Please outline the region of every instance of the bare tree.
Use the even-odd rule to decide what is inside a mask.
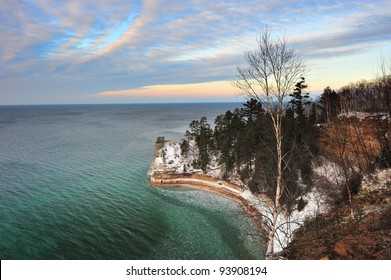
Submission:
[[[382,97],[383,101],[387,109],[387,113],[391,119],[391,55],[388,61],[385,57],[381,57],[380,68],[380,73],[377,78],[378,88],[383,98]]]
[[[285,38],[272,38],[270,30],[267,27],[259,36],[256,50],[245,52],[245,58],[248,63],[248,67],[237,67],[238,79],[234,84],[247,98],[254,98],[260,101],[271,119],[276,146],[273,152],[274,153],[276,169],[275,180],[275,195],[273,203],[273,216],[270,222],[270,230],[268,238],[267,256],[274,256],[274,241],[277,227],[278,216],[281,212],[281,204],[280,200],[284,192],[284,184],[282,176],[284,169],[288,166],[284,164],[285,154],[283,154],[282,131],[282,119],[285,107],[284,100],[289,95],[300,78],[303,77],[307,70],[303,62],[293,48],[289,48]]]

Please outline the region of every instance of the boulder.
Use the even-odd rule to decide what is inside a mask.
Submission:
[[[340,256],[346,258],[348,255],[352,250],[351,246],[348,245],[342,242],[337,242],[334,247],[334,252]]]

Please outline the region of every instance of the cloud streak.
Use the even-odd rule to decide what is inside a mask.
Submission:
[[[163,94],[168,97],[183,96],[187,97],[189,96],[193,97],[208,96],[220,96],[225,95],[230,90],[233,94],[233,89],[230,83],[225,81],[221,81],[217,82],[213,82],[190,84],[183,84],[161,85],[148,86],[134,89],[130,89],[111,91],[107,91],[96,94],[99,96],[120,96],[141,97],[145,95],[152,96],[160,96]]]

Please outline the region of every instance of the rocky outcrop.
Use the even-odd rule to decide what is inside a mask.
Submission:
[[[182,170],[178,170],[179,168],[177,160],[174,165],[174,160],[171,158],[179,157],[177,144],[172,141],[166,140],[163,136],[159,136],[155,142],[154,155],[154,159],[151,164],[148,174],[150,176],[162,175],[167,174],[183,174]],[[171,149],[169,153],[167,149]]]
[[[210,157],[210,161],[205,171],[196,168],[196,163],[198,159],[198,148],[196,142],[193,140],[189,141],[186,153],[183,153],[181,147],[182,142],[176,142],[168,140],[161,136],[159,136],[156,141],[154,152],[154,159],[150,167],[148,174],[150,176],[161,176],[165,174],[174,175],[195,175],[204,176],[221,180],[223,180],[224,168],[219,162],[216,156],[211,154]],[[245,184],[241,180],[239,174],[232,172],[229,176],[224,178],[224,180],[240,187],[245,187]]]

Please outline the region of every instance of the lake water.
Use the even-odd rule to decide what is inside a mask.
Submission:
[[[159,188],[150,186],[147,173],[153,157],[154,143],[157,136],[164,135],[167,139],[180,140],[191,121],[205,115],[212,124],[216,115],[239,106],[231,103],[213,104],[91,105],[11,106],[0,106],[0,259],[263,259],[264,244],[258,234],[259,230],[251,218],[247,216],[236,202],[204,191],[181,188]]]

